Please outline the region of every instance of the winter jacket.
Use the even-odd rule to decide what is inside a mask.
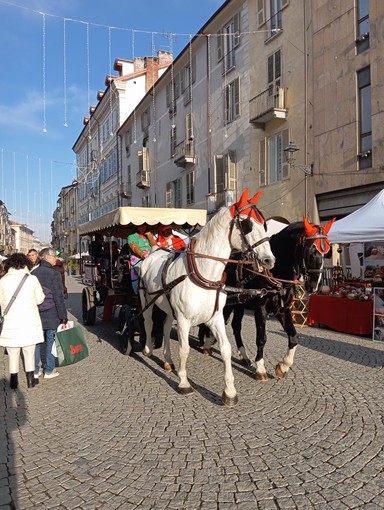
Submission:
[[[33,275],[29,275],[8,312],[5,316],[3,329],[0,338],[0,346],[5,347],[23,347],[33,345],[44,341],[43,330],[38,308],[38,304],[44,302],[45,296],[41,286],[37,278]],[[27,268],[19,269],[10,268],[6,274],[0,279],[0,302],[1,310],[4,311],[25,274],[29,272]]]
[[[40,312],[40,316],[42,324],[44,330],[51,329],[56,330],[59,325],[62,321],[67,319],[67,313],[64,300],[64,294],[62,282],[60,275],[49,262],[45,260],[41,260],[40,265],[33,271],[33,275],[35,275],[39,281],[42,287],[51,291],[53,297],[54,305],[51,307]]]

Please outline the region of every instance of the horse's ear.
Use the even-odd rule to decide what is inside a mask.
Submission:
[[[249,201],[255,205],[256,205],[262,193],[262,191],[258,191]]]
[[[247,187],[243,192],[241,196],[236,205],[238,209],[245,205],[248,201],[249,190]]]
[[[323,228],[324,233],[327,235],[331,227],[335,221],[336,219],[336,217],[335,217],[329,221]]]
[[[237,210],[241,209],[242,207],[248,203],[248,198],[249,190],[247,187],[243,192],[239,200],[230,207],[230,210],[232,218],[234,218]]]
[[[305,215],[303,219],[304,221],[304,234],[306,237],[310,237],[316,234],[317,230],[316,226],[310,223],[306,217]]]

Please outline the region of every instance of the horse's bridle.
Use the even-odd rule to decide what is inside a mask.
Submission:
[[[324,234],[322,226],[317,226],[318,231],[316,234],[309,236],[303,235],[299,240],[299,246],[302,251],[302,255],[301,260],[302,264],[301,266],[304,271],[304,273],[309,275],[314,274],[319,274],[323,273],[324,269],[322,268],[317,269],[313,268],[307,268],[305,261],[305,251],[309,250],[313,247],[321,254],[323,258],[326,253],[328,253],[329,249],[326,244],[324,240],[328,239],[326,234]],[[316,241],[320,241],[320,249],[315,245]]]
[[[267,236],[252,244],[252,246],[248,241],[246,235],[252,231],[252,227],[251,214],[253,210],[254,216],[259,219],[259,221],[255,219],[255,221],[263,226],[265,231],[267,230],[265,220],[263,216],[256,206],[252,204],[246,204],[246,205],[236,210],[235,215],[231,222],[229,233],[229,241],[232,246],[231,239],[234,225],[238,228],[242,240],[246,247],[246,249],[242,251],[246,257],[254,260],[259,261],[257,254],[254,250],[256,247],[270,240],[270,237]],[[248,218],[241,218],[242,211],[251,209],[251,211],[247,214]]]

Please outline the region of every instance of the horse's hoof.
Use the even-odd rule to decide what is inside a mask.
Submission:
[[[193,393],[193,388],[191,386],[187,387],[181,387],[179,386],[178,388],[178,392],[182,395],[189,395]]]
[[[235,406],[238,402],[238,398],[237,394],[233,397],[228,397],[224,391],[222,395],[222,400],[223,404],[229,407]]]
[[[143,352],[143,354],[147,357],[151,357],[152,355],[152,351],[146,347],[145,347],[142,352]]]
[[[261,381],[268,381],[269,379],[267,374],[265,373],[256,373],[256,380]]]
[[[282,379],[286,377],[287,373],[288,372],[283,372],[279,364],[275,366],[275,373],[277,378]]]
[[[165,371],[170,372],[176,369],[175,368],[175,367],[173,363],[171,364],[167,362],[166,363],[165,361],[164,366]]]
[[[212,349],[208,348],[204,348],[203,350],[203,354],[206,356],[212,356]]]

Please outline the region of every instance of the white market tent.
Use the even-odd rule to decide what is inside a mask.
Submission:
[[[384,240],[384,190],[382,190],[364,206],[345,217],[335,222],[328,233],[328,237],[331,242],[340,244],[345,243],[367,242],[375,240]]]

